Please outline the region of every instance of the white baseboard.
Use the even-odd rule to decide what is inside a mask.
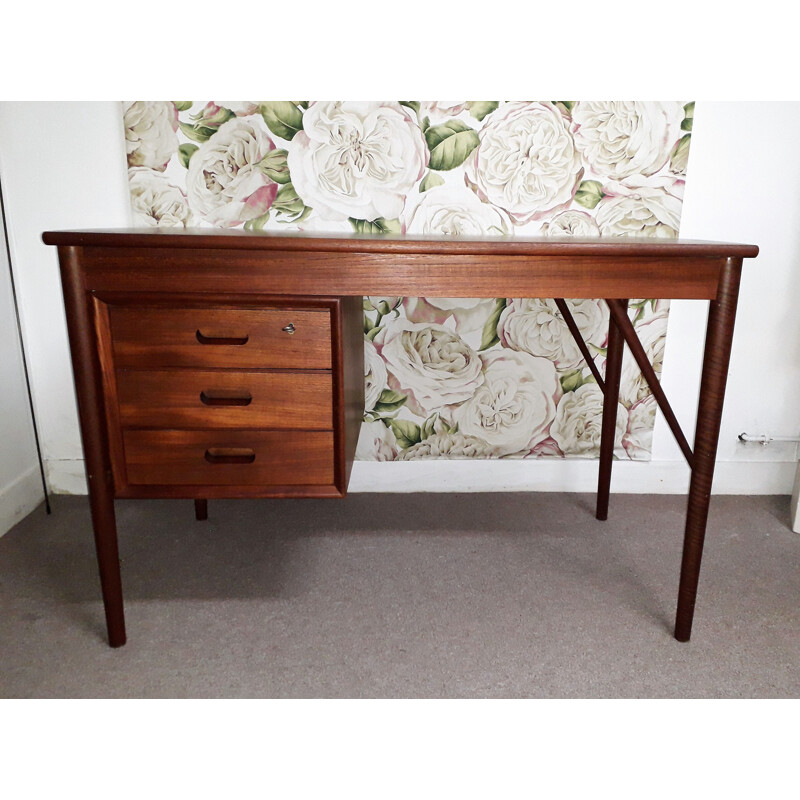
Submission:
[[[385,462],[355,462],[349,488],[349,492],[489,492],[512,491],[595,492],[597,480],[597,462],[593,460],[571,459],[563,460],[544,459],[540,460],[504,460]],[[797,462],[739,461],[717,462],[713,487],[713,494],[768,494],[791,495]],[[689,470],[683,461],[636,462],[619,461],[613,467],[612,491],[619,493],[685,494],[688,490]],[[60,460],[47,462],[48,485],[53,493],[70,494],[86,494],[87,490],[83,461]]]
[[[795,533],[800,533],[800,461],[796,466],[796,471],[794,485],[790,505],[790,514],[792,529]]]
[[[88,495],[88,489],[85,472],[85,463],[83,459],[46,459],[45,464],[45,470],[49,492],[55,494],[78,495]]]
[[[39,469],[35,466],[4,487],[0,488],[0,537],[4,534],[36,508],[43,501],[44,496]]]
[[[384,463],[358,462],[354,463],[349,492],[455,492],[502,491],[596,492],[598,467],[597,461],[576,459],[560,460],[539,460],[390,462]],[[717,462],[713,487],[713,494],[791,494],[796,462],[761,462]],[[684,462],[615,462],[612,474],[612,491],[618,493],[684,494],[688,491],[689,471]]]

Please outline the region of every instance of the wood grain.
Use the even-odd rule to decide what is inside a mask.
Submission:
[[[418,237],[280,235],[229,231],[132,230],[48,232],[43,241],[58,245],[100,574],[110,644],[124,644],[125,633],[113,497],[195,498],[197,517],[205,517],[207,497],[342,497],[346,490],[363,412],[364,373],[361,295],[590,298],[641,297],[711,300],[675,633],[682,642],[690,636],[702,553],[742,259],[757,256],[757,246],[729,243],[618,239],[462,239]],[[607,428],[598,507],[600,517],[606,514],[613,440],[611,434],[618,365],[606,376]],[[610,347],[619,362],[621,336]],[[315,425],[333,425],[331,430],[308,430]],[[311,370],[300,378],[291,374],[298,370]]]
[[[692,468],[689,492],[674,635],[678,641],[686,642],[690,639],[693,621],[708,514],[723,405],[728,372],[742,267],[742,259],[730,259],[726,264],[718,298],[710,304],[709,311],[694,444]]]
[[[120,247],[125,248],[165,247],[173,249],[194,248],[234,250],[298,250],[306,252],[405,254],[412,253],[439,255],[460,254],[516,255],[523,254],[544,255],[575,254],[598,255],[630,252],[645,255],[672,258],[681,253],[717,257],[755,258],[759,253],[756,245],[689,240],[670,240],[647,238],[600,238],[496,237],[491,238],[434,236],[343,234],[337,235],[251,232],[239,230],[121,228],[117,229],[45,232],[42,239],[46,244],[62,246]]]
[[[365,376],[362,297],[346,297],[341,299],[341,344],[338,349],[336,374],[341,376],[337,389],[337,399],[336,408],[337,428],[342,434],[339,456],[342,460],[341,483],[342,492],[346,492],[354,460],[365,408]]]
[[[124,427],[177,428],[252,428],[329,430],[333,429],[333,411],[332,380],[330,372],[275,372],[219,370],[129,370],[117,370],[120,420]],[[219,396],[223,394],[251,397],[247,405],[206,405],[201,398]]]
[[[108,306],[115,363],[117,367],[157,367],[292,368],[331,369],[330,336],[330,313],[324,310],[224,308],[204,307],[143,307],[133,304]],[[198,330],[206,337],[246,339],[246,344],[202,344],[198,339]],[[295,333],[286,333],[282,329],[291,323]]]
[[[608,515],[611,479],[615,444],[621,374],[624,346],[624,341],[618,326],[612,315],[609,319],[609,328],[605,369],[605,381],[603,385],[603,401],[596,509],[596,518],[602,521],[607,520]],[[628,299],[618,301],[626,312],[628,305]],[[610,305],[614,300],[604,301]]]
[[[230,292],[259,292],[283,295],[388,295],[466,297],[558,297],[573,298],[630,296],[692,299],[715,298],[723,258],[676,250],[669,259],[624,246],[591,253],[563,250],[504,255],[499,252],[462,253],[458,248],[448,253],[414,253],[354,252],[287,250],[222,250],[178,249],[169,251],[169,269],[164,268],[164,250],[156,248],[94,247],[87,250],[84,262],[87,286],[96,291],[150,291],[155,284],[164,292],[184,292],[189,285],[195,292],[218,292],[223,285]]]
[[[95,323],[95,339],[100,369],[105,416],[105,426],[109,458],[115,494],[118,487],[126,483],[124,460],[115,369],[111,342],[108,307],[95,296],[89,295]]]
[[[125,430],[123,434],[129,484],[232,486],[248,486],[334,484],[333,432],[240,430],[231,431],[143,430]],[[255,452],[253,463],[209,463],[205,453],[211,448],[247,448]]]
[[[311,499],[341,499],[344,495],[333,482],[322,484],[265,484],[261,485],[231,484],[210,485],[206,484],[150,484],[142,485],[130,484],[121,487],[117,492],[117,497],[127,499],[236,499],[302,498]]]
[[[60,263],[71,354],[81,427],[81,433],[94,535],[109,643],[112,648],[125,645],[126,637],[114,500],[115,489],[110,464],[108,434],[104,412],[104,393],[97,338],[98,323],[91,297],[85,292],[81,262],[82,250],[69,247],[62,252]]]

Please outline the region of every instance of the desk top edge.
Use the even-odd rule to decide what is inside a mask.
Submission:
[[[669,257],[693,256],[724,258],[755,258],[759,251],[758,246],[749,244],[677,239],[619,238],[599,239],[512,237],[479,238],[471,237],[394,236],[359,234],[346,235],[281,233],[218,229],[143,228],[122,228],[52,231],[42,233],[44,244],[59,246],[98,247],[150,247],[337,252],[449,255],[590,256]]]

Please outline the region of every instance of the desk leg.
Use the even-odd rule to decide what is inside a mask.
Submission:
[[[125,644],[126,638],[115,512],[113,495],[110,488],[91,488],[92,476],[90,476],[90,500],[96,550],[98,561],[109,643],[111,647],[119,647]]]
[[[596,514],[597,520],[606,520],[608,516],[610,489],[619,394],[624,341],[621,332],[611,317],[610,319],[605,372],[605,383],[602,422]],[[627,308],[627,299],[622,301]]]
[[[93,527],[109,641],[112,648],[125,645],[126,638],[114,502],[114,487],[108,455],[107,435],[102,397],[102,377],[97,355],[95,318],[90,295],[84,291],[77,255],[77,248],[60,248],[62,281],[74,375],[78,398],[78,405]]]
[[[679,641],[689,641],[691,633],[715,462],[736,310],[742,263],[742,259],[728,259],[722,271],[717,298],[710,303],[694,447],[694,458],[690,485],[674,636]]]

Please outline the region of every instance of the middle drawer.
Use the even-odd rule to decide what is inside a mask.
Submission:
[[[209,370],[135,370],[121,369],[116,372],[120,419],[122,427],[175,428],[251,428],[329,430],[333,428],[333,397],[331,372],[284,372]]]

